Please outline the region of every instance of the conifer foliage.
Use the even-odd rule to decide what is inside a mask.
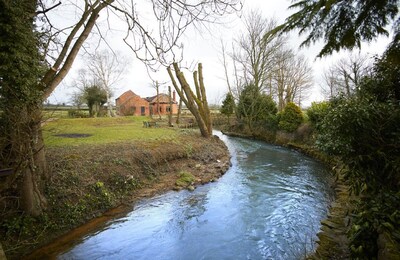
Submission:
[[[322,39],[325,44],[318,56],[325,56],[341,49],[352,49],[355,47],[360,47],[362,41],[370,42],[381,35],[389,36],[389,27],[393,22],[394,34],[393,42],[399,41],[400,37],[400,28],[399,30],[400,18],[398,17],[399,9],[399,0],[380,0],[376,1],[366,0],[348,0],[344,1],[340,0],[296,0],[289,8],[299,10],[287,18],[285,23],[277,27],[275,31],[287,32],[298,28],[300,34],[308,34],[302,45],[308,45]]]

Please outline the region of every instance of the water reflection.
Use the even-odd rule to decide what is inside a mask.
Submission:
[[[58,257],[60,259],[301,259],[305,254],[313,249],[320,220],[325,217],[328,203],[331,195],[328,179],[329,174],[324,167],[299,153],[260,142],[223,136],[232,154],[232,167],[218,182],[200,187],[193,192],[184,191],[178,192],[170,192],[161,196],[144,201],[125,217],[111,222],[105,229],[84,238],[83,242]]]

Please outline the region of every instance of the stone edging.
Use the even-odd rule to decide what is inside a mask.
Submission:
[[[314,253],[306,259],[350,259],[349,241],[348,240],[347,234],[351,221],[350,215],[352,208],[352,197],[349,191],[349,187],[343,179],[338,169],[334,169],[338,177],[335,184],[335,199],[330,206],[327,218],[321,221],[321,228],[317,235],[319,239],[317,242],[318,245]]]

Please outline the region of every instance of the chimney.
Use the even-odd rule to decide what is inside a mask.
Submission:
[[[173,102],[176,102],[176,92],[174,89],[173,94]]]

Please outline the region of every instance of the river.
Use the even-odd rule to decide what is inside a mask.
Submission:
[[[217,133],[227,145],[232,155],[232,166],[224,176],[216,182],[198,187],[192,192],[187,191],[171,192],[149,199],[144,200],[131,207],[132,211],[124,216],[108,222],[103,228],[76,241],[74,246],[58,254],[57,259],[273,259],[301,259],[315,248],[316,234],[320,227],[320,221],[326,217],[328,205],[333,195],[330,185],[330,173],[324,166],[314,160],[295,151],[257,141],[230,137]]]

